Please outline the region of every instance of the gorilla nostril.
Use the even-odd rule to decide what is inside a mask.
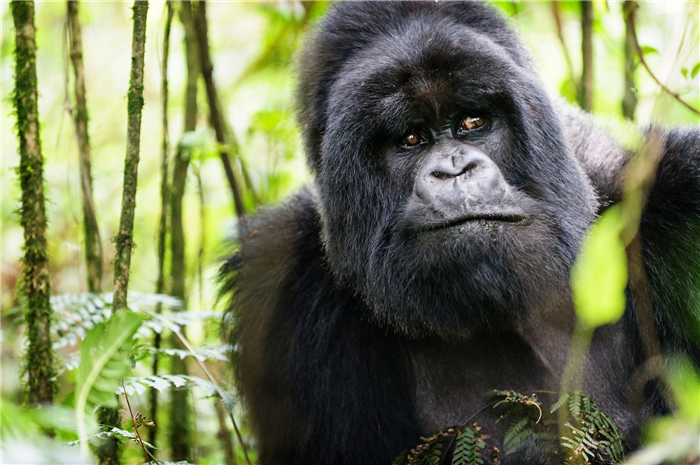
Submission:
[[[441,180],[445,180],[454,177],[454,176],[449,174],[442,171],[437,170],[430,173],[432,177],[434,177]]]
[[[478,165],[476,161],[470,161],[463,169],[461,173],[459,174],[462,174],[470,171],[478,167]]]

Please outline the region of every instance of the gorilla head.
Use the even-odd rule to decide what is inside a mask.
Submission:
[[[328,264],[337,280],[360,295],[372,310],[376,320],[410,336],[433,334],[465,336],[483,325],[503,328],[530,309],[542,306],[555,294],[568,292],[569,271],[586,228],[594,218],[596,202],[589,182],[568,148],[559,122],[527,55],[502,20],[480,3],[348,3],[334,7],[300,61],[299,110],[310,167],[315,171],[323,240]]]

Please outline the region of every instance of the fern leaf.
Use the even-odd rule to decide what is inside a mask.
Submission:
[[[550,409],[550,413],[553,413],[558,410],[565,404],[566,404],[569,398],[569,393],[565,393],[560,396],[560,397],[555,404],[552,405]]]
[[[142,320],[134,313],[128,310],[123,310],[112,316],[106,324],[99,324],[93,327],[86,335],[82,348],[75,393],[78,434],[80,438],[86,437],[86,431],[85,416],[88,404],[117,407],[117,401],[114,395],[114,388],[118,382],[129,370],[128,355],[133,342],[133,337],[141,324]],[[80,447],[87,453],[87,443],[83,442]]]
[[[582,391],[573,391],[569,396],[569,410],[573,418],[579,419],[581,415],[581,403]]]
[[[406,465],[409,452],[409,449],[405,449],[393,460],[392,465]]]

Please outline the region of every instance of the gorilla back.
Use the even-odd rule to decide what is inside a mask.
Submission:
[[[315,176],[313,184],[278,207],[265,209],[240,223],[238,252],[223,267],[224,291],[231,294],[229,335],[239,349],[235,366],[263,464],[388,464],[401,451],[416,444],[420,436],[466,420],[484,405],[483,394],[493,389],[558,391],[574,322],[568,276],[586,230],[600,212],[620,198],[619,176],[629,156],[585,115],[550,100],[517,37],[494,10],[480,3],[391,2],[349,3],[334,5],[301,56],[298,104],[307,157]],[[642,219],[641,240],[651,298],[665,351],[682,351],[698,361],[697,339],[691,332],[700,290],[700,131],[696,128],[664,132],[664,154]],[[596,330],[585,368],[583,389],[619,424],[630,447],[635,447],[639,422],[665,409],[653,388],[630,389],[630,381],[646,359],[632,303],[619,322]],[[548,463],[556,459],[545,446],[501,458],[503,463]],[[503,428],[488,410],[478,420],[491,434]]]

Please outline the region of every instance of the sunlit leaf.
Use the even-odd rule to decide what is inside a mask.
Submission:
[[[644,45],[640,47],[644,55],[657,54],[659,54],[659,51],[655,48],[651,46],[647,45]]]
[[[700,72],[700,62],[698,62],[693,68],[690,73],[691,80],[692,79],[694,79]]]
[[[572,285],[573,299],[578,317],[583,324],[589,327],[596,327],[617,321],[625,311],[625,290],[628,278],[625,246],[620,235],[623,225],[622,216],[619,208],[615,206],[605,211],[588,232],[577,260],[572,271]]]
[[[687,360],[674,360],[670,365],[667,374],[668,383],[671,388],[676,406],[676,410],[675,415],[696,424],[700,424],[700,378],[697,372]]]

